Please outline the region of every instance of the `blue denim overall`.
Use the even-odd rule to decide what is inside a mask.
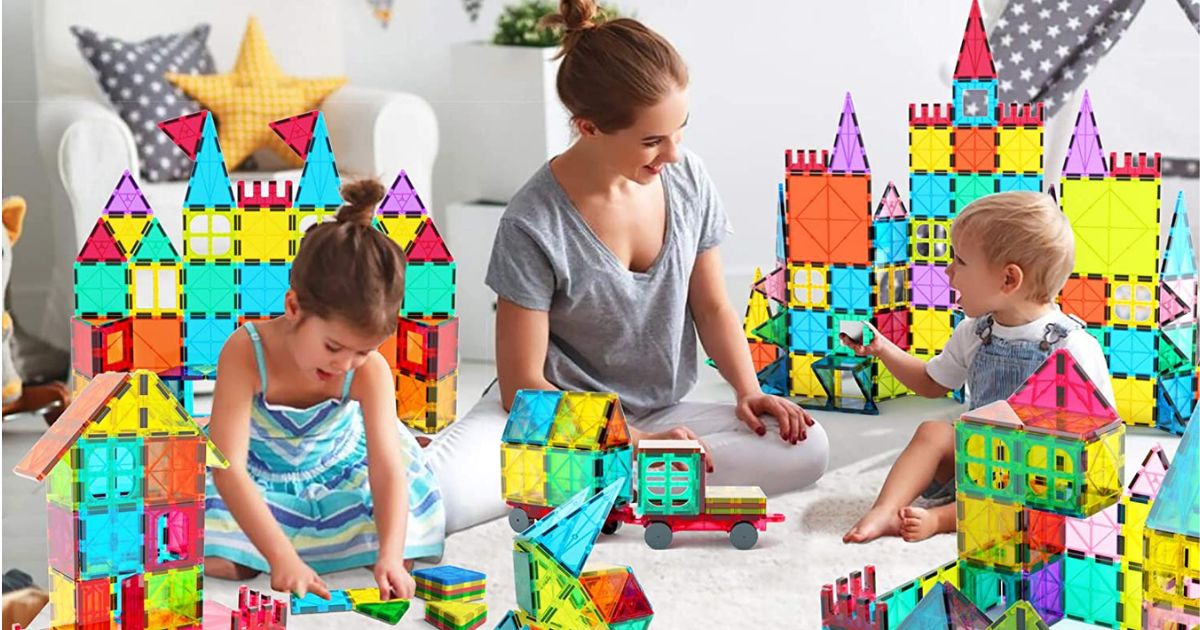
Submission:
[[[993,317],[989,314],[976,321],[975,331],[982,341],[972,360],[967,372],[967,392],[969,407],[974,409],[1011,396],[1065,339],[1072,332],[1083,327],[1080,322],[1065,314],[1057,321],[1047,324],[1042,339],[1038,341],[1023,339],[1004,339],[992,335]]]

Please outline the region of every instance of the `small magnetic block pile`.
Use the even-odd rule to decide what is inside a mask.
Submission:
[[[520,390],[514,400],[502,438],[501,453],[502,493],[509,506],[534,509],[558,506],[582,490],[595,493],[618,479],[623,480],[616,500],[619,505],[626,505],[632,499],[631,468],[632,453],[628,426],[617,395],[608,393]]]
[[[431,625],[442,630],[472,630],[481,626],[486,622],[487,614],[487,604],[481,601],[428,601],[425,606],[425,620]]]
[[[55,627],[106,627],[118,623],[125,629],[195,627],[203,615],[203,535],[206,465],[221,467],[229,465],[156,374],[141,369],[132,373],[107,372],[96,376],[14,469],[16,474],[38,482],[47,480],[51,625]]]
[[[629,567],[583,567],[625,480],[617,480],[594,495],[583,490],[523,532],[514,537],[514,570],[517,600],[521,610],[507,614],[500,627],[579,628],[609,628],[625,630],[640,630],[649,626],[654,611]]]
[[[441,566],[413,571],[412,575],[416,583],[416,594],[418,598],[428,601],[469,601],[485,599],[486,593],[486,575],[480,572],[449,565]]]
[[[314,111],[275,122],[269,126],[306,162],[294,195],[292,182],[237,182],[236,194],[227,173],[212,115],[205,111],[159,123],[159,127],[195,162],[183,203],[183,242],[181,251],[171,241],[128,170],[122,176],[74,264],[75,310],[72,320],[73,373],[77,391],[97,373],[148,368],[172,383],[186,409],[191,410],[190,382],[215,379],[217,361],[225,340],[242,324],[282,315],[293,262],[307,229],[333,218],[341,205],[340,180],[322,113]],[[456,419],[457,357],[457,320],[454,316],[456,277],[454,260],[405,172],[401,171],[377,211],[373,225],[401,247],[407,259],[404,301],[397,313],[397,329],[380,348],[394,373],[399,418],[412,427],[436,433]]]

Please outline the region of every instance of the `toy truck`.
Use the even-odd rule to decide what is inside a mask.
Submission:
[[[624,478],[618,497],[601,531],[613,535],[624,523],[644,526],[646,543],[653,549],[668,548],[676,531],[725,531],[736,549],[751,549],[768,523],[785,520],[782,514],[767,514],[765,494],[757,487],[706,486],[702,446],[695,440],[643,440],[638,444],[637,493],[632,488],[634,458],[627,425],[616,394],[521,390],[514,401],[501,446],[502,492],[510,508],[509,525],[516,531],[521,531],[584,488],[597,493],[611,482]]]

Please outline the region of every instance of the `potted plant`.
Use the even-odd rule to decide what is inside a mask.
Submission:
[[[454,93],[459,105],[458,124],[446,129],[457,139],[456,146],[464,152],[464,176],[474,181],[473,194],[476,198],[505,203],[545,160],[565,150],[570,142],[569,116],[558,99],[555,84],[559,63],[556,58],[563,33],[562,27],[541,28],[539,24],[542,18],[557,11],[559,3],[549,0],[521,0],[505,7],[497,21],[495,32],[490,42],[469,42],[455,46],[452,53]],[[616,17],[618,13],[612,6],[600,5],[601,19]]]

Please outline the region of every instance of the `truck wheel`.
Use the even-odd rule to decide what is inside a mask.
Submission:
[[[508,522],[511,528],[516,532],[522,532],[528,528],[531,524],[532,520],[526,511],[521,508],[513,508],[509,513],[508,518]]]
[[[613,535],[622,527],[622,521],[613,519],[606,522],[602,528],[602,533],[606,535]]]
[[[673,535],[670,527],[667,523],[661,522],[652,522],[646,527],[644,537],[646,543],[650,548],[658,550],[667,549],[671,544]]]
[[[740,550],[749,550],[755,546],[758,538],[758,532],[754,525],[748,522],[743,521],[738,523],[730,530],[729,539],[733,547]]]

